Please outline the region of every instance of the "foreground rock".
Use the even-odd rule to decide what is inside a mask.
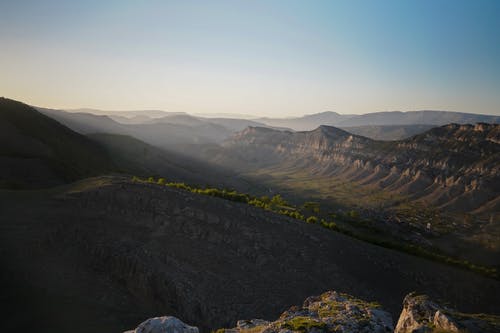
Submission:
[[[197,327],[190,326],[184,323],[176,317],[170,316],[165,316],[161,317],[150,318],[142,323],[134,330],[123,332],[126,333],[198,333],[199,331]]]
[[[360,300],[346,294],[330,291],[318,296],[313,296],[306,299],[301,307],[295,305],[286,311],[275,321],[271,322],[262,319],[238,320],[236,328],[228,328],[218,329],[215,333],[274,333],[309,332],[313,333],[326,332],[351,333],[380,333],[393,332],[394,327],[391,315],[387,312],[381,309],[377,303],[371,303]],[[145,321],[132,331],[128,331],[123,333],[198,333],[198,328],[187,325],[175,317],[157,317]]]
[[[462,313],[447,307],[441,306],[434,302],[424,295],[418,295],[413,293],[406,296],[403,303],[403,310],[399,318],[395,331],[395,333],[412,333],[435,332],[468,332],[473,333],[486,332],[500,332],[500,316],[480,314],[468,314]]]
[[[362,333],[366,332],[377,333],[392,332],[394,328],[391,315],[387,312],[381,309],[377,303],[371,303],[360,300],[346,294],[338,293],[334,291],[330,291],[318,296],[313,296],[306,299],[301,307],[295,306],[284,312],[276,321],[270,322],[258,319],[248,320],[249,321],[241,320],[237,322],[237,327],[230,329],[220,329],[216,333],[264,333],[309,332],[336,332],[351,333],[358,332]]]
[[[349,295],[332,291],[328,291],[319,296],[313,296],[306,299],[301,307],[295,306],[282,313],[278,319],[272,322],[261,319],[239,320],[236,327],[218,329],[214,333],[290,333],[294,332],[307,333],[384,333],[388,332],[401,333],[420,333],[433,332],[448,333],[452,332],[461,333],[489,333],[500,332],[500,316],[480,314],[466,314],[438,304],[432,301],[425,295],[410,294],[405,297],[402,310],[395,330],[391,314],[381,309],[378,303],[368,302],[355,298]],[[123,333],[198,333],[198,328],[187,325],[178,319],[170,316],[149,319],[139,325],[135,330]]]

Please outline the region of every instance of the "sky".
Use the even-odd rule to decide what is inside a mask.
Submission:
[[[237,113],[276,117],[296,116],[330,110],[345,114],[400,110],[443,110],[500,115],[500,0],[439,0],[321,1],[317,0],[179,1],[136,1],[120,0],[54,1],[0,0],[0,95],[33,105],[54,108],[90,108],[111,110],[156,109],[194,113]]]

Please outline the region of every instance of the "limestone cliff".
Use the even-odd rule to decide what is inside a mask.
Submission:
[[[388,142],[378,141],[355,135],[331,126],[320,126],[315,131],[299,132],[292,132],[250,127],[226,141],[219,154],[213,158],[216,162],[245,171],[257,170],[267,167],[278,167],[319,176],[333,176],[356,182],[365,186],[374,186],[391,193],[409,195],[414,200],[430,203],[450,211],[461,212],[472,212],[487,206],[489,211],[498,211],[498,194],[500,186],[500,125],[479,123],[474,125],[465,125],[451,124],[431,129],[424,133],[405,140]]]

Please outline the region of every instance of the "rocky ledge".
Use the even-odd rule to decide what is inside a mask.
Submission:
[[[468,332],[473,333],[483,332],[487,333],[500,332],[500,316],[480,314],[466,314],[434,302],[426,296],[413,293],[406,296],[403,302],[403,308],[395,329],[391,314],[383,310],[378,303],[364,301],[345,294],[332,291],[328,291],[319,296],[313,296],[306,299],[302,306],[294,306],[282,313],[276,321],[269,321],[261,319],[239,320],[236,327],[218,329],[212,333],[292,333],[296,332],[305,333],[382,333],[386,332],[403,333],[424,333],[428,332],[441,333],[451,332],[464,333]],[[186,324],[173,316],[150,318],[142,323],[134,330],[124,333],[198,333],[198,328]]]

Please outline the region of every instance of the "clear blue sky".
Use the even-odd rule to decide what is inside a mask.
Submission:
[[[0,5],[0,94],[36,105],[56,108],[159,109],[197,113],[226,112],[276,116],[290,116],[332,110],[342,113],[362,113],[389,110],[437,109],[481,113],[500,114],[500,1],[475,0],[313,1],[189,1],[48,1],[1,0]]]

